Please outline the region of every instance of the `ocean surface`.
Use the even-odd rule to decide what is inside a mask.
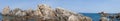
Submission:
[[[0,21],[2,21],[2,16],[0,12]]]
[[[100,19],[100,14],[96,13],[81,13],[82,15],[87,16],[91,18],[92,18],[93,21],[99,21]]]

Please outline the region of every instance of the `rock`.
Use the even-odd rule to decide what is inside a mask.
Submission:
[[[45,4],[40,4],[42,5],[38,5],[38,7],[40,10],[44,17],[44,19],[54,19],[55,15],[56,15],[50,7],[51,6],[49,6]]]
[[[84,18],[83,21],[91,21],[93,20],[89,17],[85,17],[87,16],[83,17]]]
[[[34,16],[34,11],[36,13],[38,12],[36,12],[30,8],[27,10],[25,10],[25,11],[28,17],[29,16]]]
[[[50,21],[56,21],[56,17],[54,12],[50,7],[50,6],[43,4],[39,4],[41,5],[38,5],[37,11],[36,9],[34,13],[36,13],[33,15],[38,15],[40,19],[41,18],[43,19],[41,20]]]
[[[26,12],[25,12],[18,8],[16,8],[13,10],[11,15],[20,16],[26,16],[27,15]]]
[[[62,8],[58,7],[59,8],[55,8],[57,9],[55,10],[57,14],[61,14],[63,16],[69,16],[73,14],[77,14],[68,10],[66,10]]]
[[[101,17],[100,21],[108,21],[108,18],[106,17]]]
[[[6,10],[8,13],[4,13],[4,12],[3,10],[3,14],[6,14],[4,15],[9,14],[10,16],[12,18],[9,18],[13,20],[11,21],[91,21],[93,20],[89,17],[84,16],[75,12],[72,12],[72,11],[61,8],[57,8],[54,10],[49,6],[45,4],[41,4],[37,6],[39,7],[35,10],[30,9],[26,10],[22,10],[18,8],[13,9],[15,10],[10,11],[9,8],[10,7],[3,9]],[[9,12],[10,12],[11,13],[9,13]],[[8,15],[8,17],[9,17],[9,16]],[[9,21],[9,20],[8,19],[8,21]]]
[[[68,21],[80,21],[78,16],[72,15],[68,18]]]
[[[6,15],[10,13],[10,9],[8,5],[7,7],[5,7],[2,11],[2,15]]]
[[[84,17],[83,15],[79,14],[76,13],[68,10],[66,10],[62,8],[56,8],[56,10],[55,10],[57,14],[57,15],[60,19],[60,21],[88,21],[92,21],[92,19],[88,17]],[[62,20],[63,19],[65,20]],[[86,20],[84,20],[84,19],[85,19]]]
[[[117,16],[115,15],[111,15],[110,17],[109,15],[109,20],[112,21],[118,21],[114,19],[119,19],[115,17]]]
[[[73,15],[71,14],[70,13],[69,11],[62,8],[59,8],[59,7],[55,9],[55,11],[57,15],[58,18],[59,16],[59,21],[67,21],[70,15]]]
[[[26,12],[19,11],[14,15],[19,16],[26,16]]]
[[[55,16],[54,12],[53,11],[50,6],[49,6],[45,4],[40,4],[42,5],[38,5],[38,7],[41,11],[41,12],[44,16],[48,15],[49,16]]]
[[[15,15],[19,10],[20,12],[23,11],[19,8],[14,8],[16,9],[12,10],[11,15]]]
[[[38,8],[37,8],[34,13],[34,15],[41,16],[43,16],[43,14],[42,14],[40,9]]]
[[[102,16],[100,17],[105,17],[109,16],[109,14],[104,12],[103,12],[98,13]]]
[[[120,20],[120,15],[117,15],[116,18]]]
[[[9,21],[11,20],[7,18],[9,17],[5,17],[1,20],[4,21]]]
[[[68,19],[68,21],[91,21],[93,20],[89,17],[83,16],[75,15],[71,15]]]
[[[100,12],[99,14],[101,15],[100,21],[109,21],[107,17],[109,16],[109,14],[104,12]]]

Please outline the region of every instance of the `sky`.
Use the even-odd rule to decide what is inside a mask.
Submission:
[[[104,11],[104,12],[109,13],[120,13],[120,0],[0,0],[0,12],[2,12],[2,9],[7,6],[9,6],[12,11],[14,8],[19,8],[25,10],[27,10],[29,8],[36,9],[38,4],[46,4],[50,6],[54,9],[58,7],[59,7],[69,10],[76,12],[89,13],[96,13]]]

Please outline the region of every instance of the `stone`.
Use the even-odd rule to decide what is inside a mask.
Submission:
[[[17,16],[26,16],[27,15],[26,12],[18,8],[16,8],[13,10],[12,11],[10,15]]]
[[[14,8],[16,9],[12,10],[11,15],[15,15],[19,10],[20,12],[23,11],[19,8]]]
[[[109,14],[104,12],[103,12],[98,13],[102,16],[100,17],[105,17],[109,16]]]
[[[34,11],[36,13],[38,12],[36,12],[30,8],[27,10],[25,10],[25,11],[28,17],[29,16],[34,16]]]
[[[18,13],[17,11],[15,15],[18,16],[26,16],[27,15],[26,12],[20,11],[18,11]]]
[[[37,8],[34,13],[34,15],[39,16],[43,16],[43,14],[42,14],[40,9],[38,8]]]
[[[50,16],[54,16],[55,15],[51,8],[49,8],[51,7],[44,4],[42,4],[38,6],[41,12],[44,16],[49,15]]]
[[[109,14],[104,12],[100,12],[99,14],[101,15],[100,21],[109,21],[107,17],[109,16]]]
[[[68,19],[68,21],[91,21],[93,20],[89,17],[85,16],[74,15],[71,15]]]
[[[78,16],[72,15],[68,18],[68,21],[80,21]]]
[[[10,10],[9,6],[6,6],[2,11],[2,15],[6,15],[10,13]]]
[[[69,11],[59,7],[55,9],[55,11],[57,15],[58,18],[59,16],[59,21],[68,21],[69,16],[73,14],[69,14],[71,13]]]
[[[45,4],[42,4],[38,5],[39,10],[40,9],[42,15],[43,13],[44,19],[54,19],[55,15],[56,15],[50,7],[51,6],[49,6]]]
[[[84,16],[83,19],[84,17],[83,21],[91,21],[93,20],[89,17]]]
[[[56,10],[55,10],[57,14],[58,17],[60,17],[60,21],[92,21],[92,19],[88,17],[82,15],[71,11],[70,10],[66,10],[62,8],[58,8],[60,7],[56,8]],[[63,19],[65,20],[62,20]]]
[[[69,13],[71,12],[62,8],[58,7],[59,8],[55,8],[57,9],[55,10],[57,14],[61,14],[63,16],[68,16],[73,15]],[[73,12],[72,11],[72,13],[73,13]]]
[[[39,7],[38,8],[42,11],[41,12],[44,16],[48,15],[51,16],[55,16],[54,12],[53,11],[50,6],[49,6],[45,4],[41,4],[37,6]]]
[[[108,18],[106,17],[101,17],[100,21],[108,21]]]
[[[5,11],[6,9],[8,13],[4,13],[4,12],[3,10],[3,14],[8,14],[11,16],[7,16],[12,18],[8,18],[13,20],[11,21],[92,21],[92,19],[90,17],[84,16],[75,12],[72,12],[72,11],[61,8],[57,8],[54,10],[48,5],[44,4],[40,4],[40,6],[39,4],[36,10],[32,10],[31,8],[27,10],[22,10],[18,8],[13,9],[15,10],[10,11],[9,8],[9,7],[4,9]],[[8,12],[8,10],[9,10],[9,11]],[[9,12],[10,12],[11,13],[9,13]],[[3,20],[4,20],[4,19],[3,18]],[[8,20],[8,21],[9,21],[10,20]]]

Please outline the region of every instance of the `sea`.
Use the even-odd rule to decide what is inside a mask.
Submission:
[[[81,13],[82,15],[92,18],[93,21],[99,21],[100,19],[100,14],[96,13]]]
[[[96,13],[81,13],[82,15],[87,16],[93,19],[93,21],[99,21],[100,17],[100,14]],[[0,21],[2,21],[2,16],[0,12]]]
[[[2,21],[2,14],[0,12],[0,21]]]

